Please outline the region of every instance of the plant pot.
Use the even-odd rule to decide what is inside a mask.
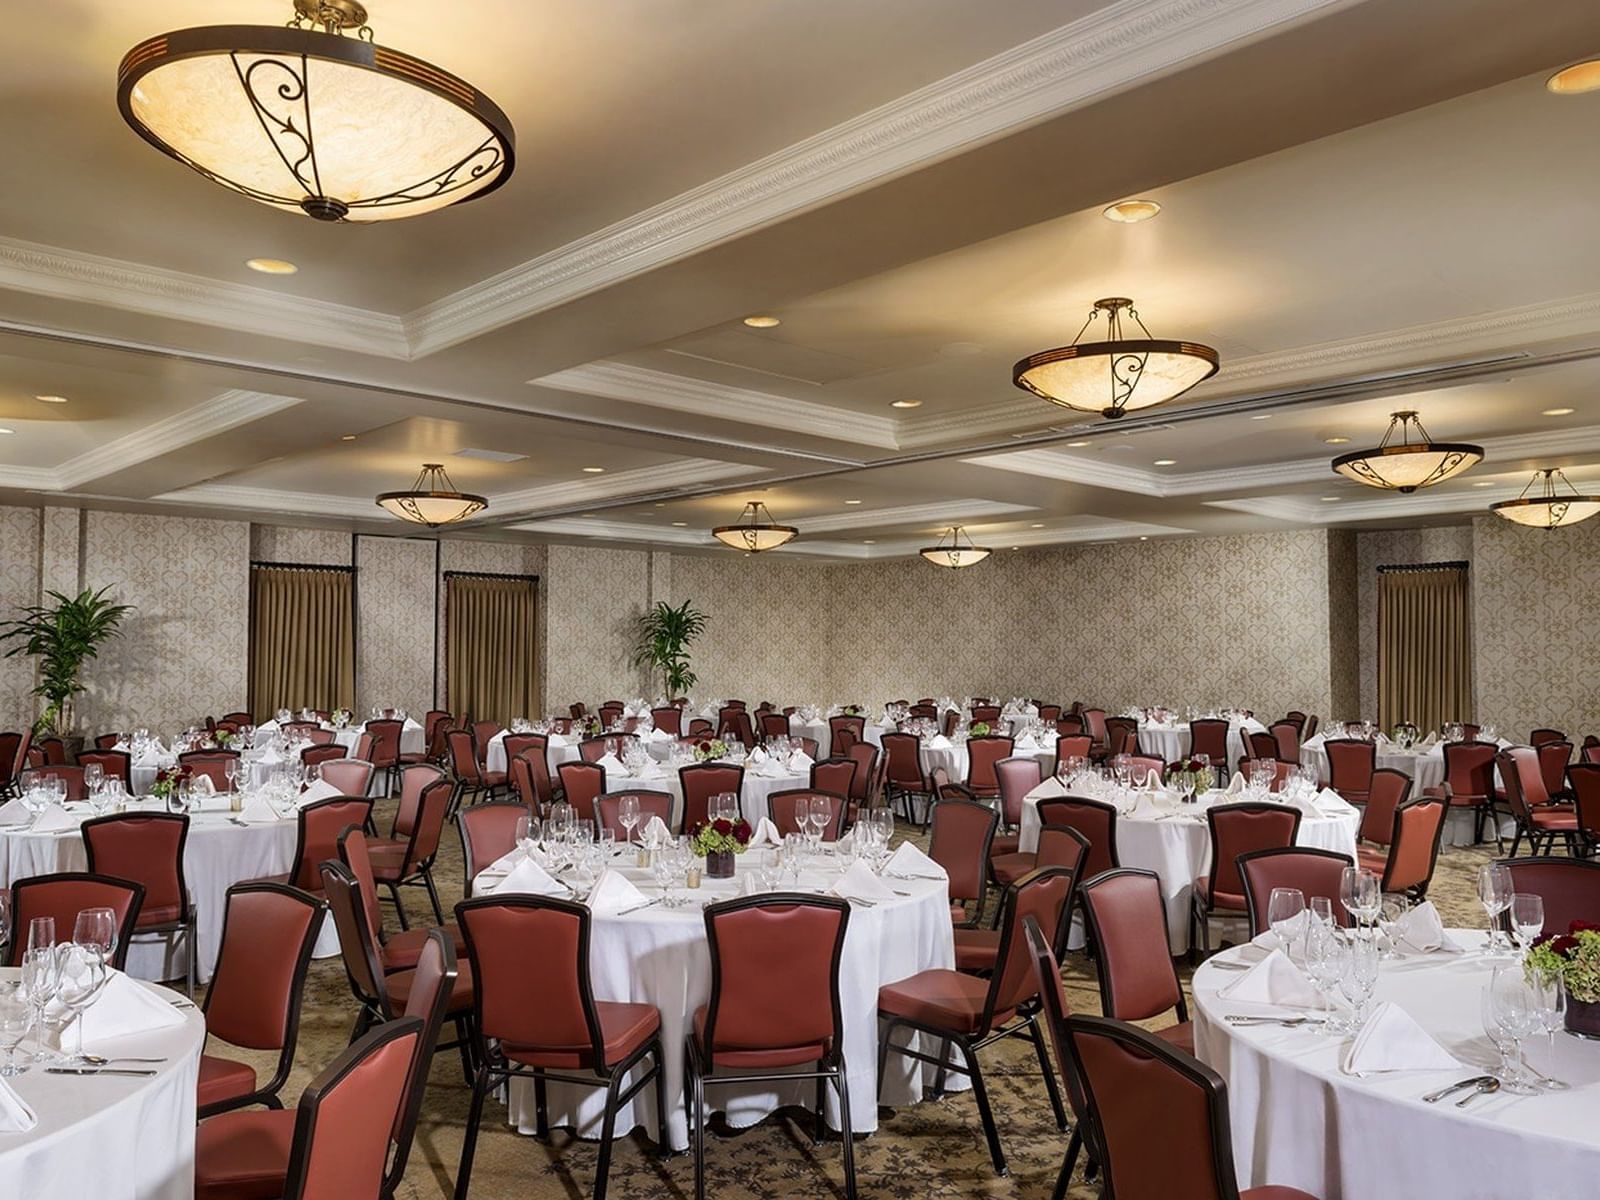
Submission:
[[[733,851],[719,851],[706,854],[706,866],[705,873],[708,878],[733,878],[735,871],[735,855]]]
[[[1591,1040],[1600,1040],[1600,1002],[1583,1002],[1575,999],[1568,993],[1564,1018],[1566,1032],[1580,1038]]]
[[[64,748],[66,761],[71,764],[76,764],[80,754],[85,750],[86,740],[83,734],[64,734],[59,736]]]

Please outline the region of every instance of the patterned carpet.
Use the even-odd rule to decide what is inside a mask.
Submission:
[[[1051,1194],[1067,1140],[1055,1128],[1031,1048],[1007,1042],[991,1049],[983,1063],[1011,1171],[1009,1179],[994,1176],[970,1092],[880,1115],[879,1131],[856,1142],[858,1182],[861,1196],[925,1200],[982,1197],[1041,1200]],[[708,1142],[708,1195],[761,1198],[844,1196],[838,1140],[812,1145],[809,1114],[784,1111],[751,1130],[714,1132]],[[556,1130],[547,1144],[513,1133],[505,1123],[503,1105],[487,1103],[469,1194],[479,1200],[579,1198],[591,1195],[597,1147]],[[452,1196],[469,1096],[454,1051],[436,1056],[402,1196],[402,1200],[434,1200]],[[305,1083],[346,1045],[356,1010],[339,959],[316,962],[310,972],[295,1073],[283,1094],[291,1105]],[[693,1163],[687,1154],[661,1161],[642,1137],[619,1140],[611,1172],[610,1196],[625,1200],[693,1197]],[[1475,895],[1475,873],[1489,852],[1456,848],[1442,851],[1430,896],[1450,926],[1483,927],[1484,917]],[[1091,966],[1075,955],[1063,969],[1070,1001],[1077,1010],[1099,1013],[1099,998]],[[435,873],[446,904],[462,896],[460,847],[451,832]],[[1098,1196],[1098,1188],[1083,1182],[1080,1175],[1070,1195],[1076,1200]],[[412,895],[408,912],[418,921],[423,915],[419,895]],[[255,1056],[263,1069],[271,1056]]]

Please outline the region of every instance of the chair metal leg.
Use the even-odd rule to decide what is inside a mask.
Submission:
[[[671,1155],[670,1134],[667,1106],[666,1085],[662,1047],[658,1039],[650,1051],[655,1071],[654,1086],[657,1114],[658,1136],[658,1148],[660,1156],[664,1158]]]
[[[853,1148],[853,1131],[848,1090],[848,1074],[842,1053],[837,1060],[837,1073],[833,1078],[839,1101],[840,1126],[846,1193],[846,1200],[856,1200],[857,1194],[856,1172]]]
[[[1064,1161],[1052,1195],[1052,1200],[1066,1200],[1076,1162],[1082,1143],[1081,1128],[1075,1128],[1072,1133]]]
[[[961,1047],[966,1060],[975,1100],[977,1104],[985,1136],[996,1173],[1001,1177],[1007,1177],[1009,1172],[977,1056],[968,1043],[962,1042]]]
[[[815,1082],[815,1096],[813,1142],[817,1146],[825,1140],[825,1123],[824,1116],[826,1077],[819,1075]]]
[[[534,1076],[536,1121],[536,1136],[542,1139],[547,1139],[549,1134],[546,1080],[542,1071],[538,1071]]]
[[[424,868],[420,873],[429,896],[436,920],[439,925],[443,925],[445,921],[439,898],[431,872],[431,868]]]
[[[471,1018],[463,1016],[455,1019],[454,1024],[457,1034],[465,1081],[470,1085],[477,1069],[474,1062],[473,1041],[470,1035]]]
[[[892,1021],[881,1032],[880,1037],[876,1087],[877,1094],[881,1098],[886,1072],[887,1062],[891,1047],[893,1033],[897,1027],[896,1023]]]
[[[473,1083],[473,1093],[468,1116],[454,1195],[455,1200],[466,1200],[468,1192],[478,1130],[485,1096],[488,1086],[488,1073],[486,1068],[479,1072]]]
[[[704,1088],[697,1055],[691,1043],[686,1054],[687,1085],[689,1108],[691,1146],[694,1159],[695,1185],[695,1200],[705,1200],[705,1128],[707,1117],[704,1108]]]
[[[935,1098],[942,1098],[946,1091],[947,1075],[947,1065],[951,1051],[951,1040],[947,1038],[942,1038],[940,1044],[938,1055],[939,1065],[934,1081],[933,1092]]]
[[[619,1070],[613,1073],[606,1089],[605,1106],[593,1196],[595,1200],[605,1200],[612,1154],[619,1092],[624,1073]]]
[[[1065,1132],[1069,1127],[1069,1121],[1063,1105],[1059,1087],[1046,1050],[1044,1030],[1036,1020],[1030,1027],[1030,1039],[1034,1045],[1058,1128]]]

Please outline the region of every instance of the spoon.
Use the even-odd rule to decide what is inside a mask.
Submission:
[[[1492,1076],[1479,1076],[1465,1079],[1447,1087],[1423,1096],[1422,1100],[1427,1103],[1435,1103],[1449,1095],[1462,1089],[1475,1087]]]
[[[1285,1027],[1295,1027],[1308,1024],[1319,1025],[1324,1023],[1323,1019],[1318,1017],[1299,1016],[1282,1018],[1265,1016],[1255,1016],[1239,1014],[1228,1014],[1224,1019],[1227,1023],[1237,1026],[1262,1025],[1275,1025]]]
[[[90,1054],[84,1054],[79,1057],[84,1064],[96,1067],[101,1067],[111,1064],[136,1063],[144,1064],[163,1063],[169,1060],[162,1058],[134,1057],[106,1057]]]
[[[1459,1108],[1464,1107],[1481,1095],[1492,1094],[1500,1090],[1501,1085],[1499,1080],[1493,1077],[1485,1077],[1478,1081],[1474,1090],[1462,1099],[1455,1102],[1455,1106]]]

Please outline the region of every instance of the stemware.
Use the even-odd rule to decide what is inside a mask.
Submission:
[[[53,916],[34,917],[29,924],[28,938],[22,960],[21,987],[27,1001],[33,1010],[36,1048],[35,1061],[47,1061],[53,1056],[46,1042],[45,1010],[55,994],[58,981],[58,961],[55,951],[55,922]]]
[[[625,795],[620,800],[618,806],[618,820],[625,830],[627,843],[631,846],[634,829],[639,825],[641,814],[639,798],[633,795]]]
[[[1362,867],[1347,867],[1342,870],[1340,888],[1340,903],[1353,920],[1364,926],[1371,926],[1378,915],[1382,904],[1381,882],[1376,874]]]
[[[1342,969],[1340,939],[1336,930],[1330,925],[1325,925],[1319,920],[1312,920],[1307,923],[1305,951],[1305,970],[1322,999],[1324,1021],[1323,1030],[1329,1034],[1340,1034],[1347,1031],[1343,1023],[1337,1016],[1332,1003],[1333,994],[1339,983]]]
[[[0,1050],[4,1050],[4,1058],[0,1062],[0,1078],[11,1077],[25,1072],[28,1066],[18,1062],[17,1053],[32,1024],[32,1015],[26,994],[20,984],[14,985],[0,985]]]
[[[1269,927],[1276,938],[1280,949],[1288,953],[1296,925],[1300,921],[1305,910],[1305,898],[1301,889],[1288,887],[1275,887],[1269,896],[1268,915]]]
[[[1509,906],[1511,928],[1518,949],[1525,955],[1535,939],[1542,932],[1545,918],[1542,897],[1532,893],[1512,893]]]
[[[1492,956],[1502,953],[1506,944],[1499,926],[1499,917],[1511,903],[1512,881],[1509,869],[1501,864],[1489,863],[1480,868],[1477,880],[1478,897],[1487,915],[1490,933],[1486,952]]]
[[[1564,981],[1560,972],[1542,968],[1534,968],[1530,974],[1530,980],[1538,1000],[1538,1007],[1542,1020],[1543,1028],[1547,1035],[1550,1049],[1554,1049],[1556,1034],[1564,1029],[1567,998]]]
[[[820,843],[833,814],[832,802],[826,796],[812,796],[809,801],[809,821],[815,832],[814,835],[816,842]]]
[[[1352,1008],[1352,1029],[1359,1030],[1365,1022],[1368,1007],[1379,974],[1379,955],[1374,939],[1357,936],[1341,937],[1339,987]]]
[[[1531,988],[1520,965],[1504,964],[1496,967],[1482,998],[1482,1012],[1485,1031],[1501,1056],[1500,1068],[1496,1073],[1504,1090],[1521,1096],[1537,1093],[1524,1064],[1521,1047],[1522,1039],[1536,1031],[1543,1031],[1544,1023]]]
[[[75,1049],[67,1061],[78,1064],[85,1062],[83,1043],[83,1015],[98,997],[108,981],[107,965],[100,946],[93,942],[81,944],[75,941],[66,943],[57,948],[58,957],[56,999],[69,1013],[75,1027]],[[80,914],[78,922],[81,926],[85,914]]]
[[[83,766],[83,777],[85,789],[91,793],[97,789],[103,780],[104,772],[102,764],[94,761]]]

